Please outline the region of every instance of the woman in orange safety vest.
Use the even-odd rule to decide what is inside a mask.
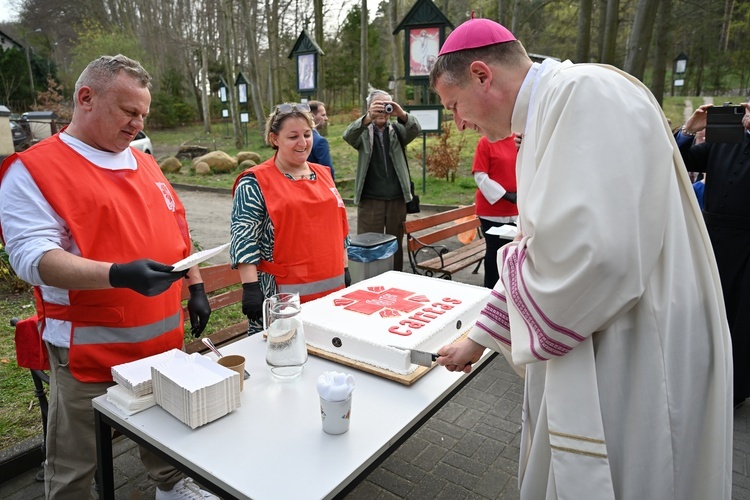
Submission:
[[[313,117],[307,104],[284,103],[277,106],[266,122],[266,140],[277,152],[272,158],[241,173],[235,182],[231,226],[230,260],[239,271],[243,287],[242,309],[249,319],[249,334],[262,330],[262,305],[264,298],[277,293],[298,292],[302,303],[323,296],[344,287],[348,273],[347,265],[348,225],[345,206],[327,167],[307,162],[313,140]]]

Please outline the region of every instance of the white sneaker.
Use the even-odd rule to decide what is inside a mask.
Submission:
[[[163,491],[157,487],[156,490],[155,500],[176,500],[185,499],[192,500],[211,499],[220,500],[219,497],[207,491],[200,489],[198,485],[194,482],[192,478],[186,477],[176,483],[172,489],[168,491]]]

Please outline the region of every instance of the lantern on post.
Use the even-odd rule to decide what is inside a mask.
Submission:
[[[235,80],[234,84],[237,88],[238,96],[238,102],[240,106],[240,120],[245,132],[245,144],[248,144],[248,125],[249,121],[248,102],[248,82],[240,70]]]
[[[671,95],[674,96],[674,87],[683,87],[685,82],[685,76],[688,58],[688,56],[682,52],[673,60],[673,79],[672,90]]]
[[[225,135],[229,136],[228,135],[228,125],[227,120],[229,116],[229,109],[225,107],[228,100],[228,86],[223,76],[220,76],[219,85],[219,99],[222,104],[222,108],[221,113],[222,120],[225,124]]]
[[[325,54],[322,50],[308,34],[304,28],[300,34],[288,56],[289,59],[296,58],[297,90],[304,99],[310,99],[317,92],[318,72],[318,57]]]
[[[235,81],[235,85],[238,91],[238,103],[244,105],[245,109],[247,107],[248,99],[248,93],[247,91],[248,87],[248,83],[242,72],[239,72]]]
[[[220,100],[222,103],[226,103],[228,99],[227,89],[228,87],[226,82],[223,76],[220,76],[219,85],[219,96]]]

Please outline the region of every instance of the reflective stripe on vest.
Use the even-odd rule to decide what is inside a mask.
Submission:
[[[180,321],[181,315],[179,312],[160,321],[145,325],[133,327],[121,327],[121,328],[98,326],[76,326],[72,341],[72,345],[120,343],[135,343],[147,341],[160,336],[180,326]]]
[[[295,284],[277,284],[278,292],[281,293],[290,293],[297,292],[301,297],[304,296],[328,292],[344,287],[344,274],[338,276],[331,278],[314,282]]]

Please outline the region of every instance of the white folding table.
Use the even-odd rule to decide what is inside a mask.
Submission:
[[[311,355],[300,377],[289,381],[279,381],[272,376],[265,363],[265,342],[262,335],[255,335],[221,348],[223,354],[240,354],[246,357],[246,368],[251,374],[241,395],[241,407],[213,422],[193,430],[158,406],[128,417],[102,396],[93,400],[96,418],[98,467],[101,499],[114,499],[111,429],[115,429],[159,455],[218,495],[227,498],[277,499],[281,498],[306,499],[330,498],[340,493],[356,479],[373,468],[436,411],[495,355],[488,352],[474,367],[471,374],[453,373],[436,366],[410,387]],[[323,432],[316,383],[318,376],[325,371],[342,371],[354,375],[356,386],[353,395],[350,430],[342,435],[329,435]]]

